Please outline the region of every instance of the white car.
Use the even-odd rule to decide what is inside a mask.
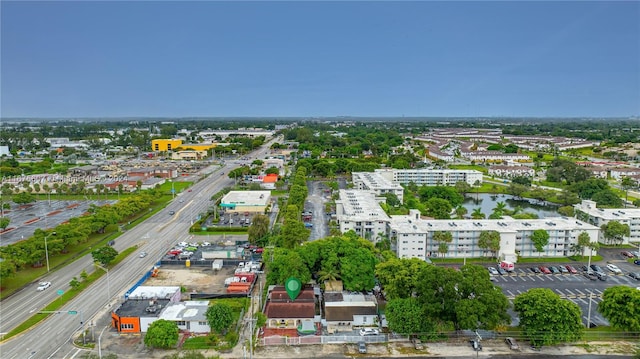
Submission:
[[[499,274],[497,269],[493,267],[488,267],[488,271],[489,271],[491,275],[497,275]]]
[[[623,272],[615,265],[613,264],[607,264],[607,269],[614,273],[619,274]]]
[[[37,291],[43,291],[51,286],[51,282],[40,282],[38,288],[37,286]]]
[[[140,253],[139,257],[142,258],[146,257],[147,255],[147,253],[143,251],[143,252]]]
[[[378,335],[379,333],[380,332],[376,329],[372,328],[362,328],[359,332],[359,333],[361,336]]]

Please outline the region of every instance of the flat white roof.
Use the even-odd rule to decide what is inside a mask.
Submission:
[[[156,298],[161,299],[168,299],[174,295],[175,293],[180,291],[180,287],[176,286],[138,286],[134,291],[129,294],[129,299],[152,299]]]
[[[231,191],[223,197],[221,201],[221,205],[225,205],[234,204],[240,206],[266,206],[270,200],[271,192],[269,191]]]
[[[208,301],[184,301],[186,302],[169,303],[159,316],[159,319],[163,319],[173,321],[206,321],[206,312],[208,308]]]
[[[381,220],[388,221],[389,217],[380,206],[375,199],[375,192],[366,190],[343,190],[345,189],[339,191],[340,198],[338,203],[342,203],[343,211],[342,215],[344,220],[354,221],[361,220],[374,221]]]
[[[562,217],[550,217],[542,219],[513,219],[513,218],[474,220],[434,220],[416,219],[406,215],[400,215],[396,216],[391,216],[390,228],[400,233],[424,233],[434,231],[480,231],[495,230],[502,233],[525,231],[532,231],[537,229],[552,230],[598,230],[599,227],[578,220],[574,218]]]
[[[364,183],[369,189],[384,189],[403,190],[403,187],[401,185],[388,180],[382,176],[379,172],[352,172],[352,178],[353,182],[360,181]]]

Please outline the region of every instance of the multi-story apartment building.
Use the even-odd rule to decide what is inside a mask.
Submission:
[[[376,197],[375,191],[359,190],[339,190],[339,198],[336,202],[336,216],[341,232],[344,233],[354,229],[356,234],[366,239],[376,242],[380,240],[386,233],[389,217],[380,206],[379,203],[385,201],[384,197]]]
[[[382,196],[387,193],[394,193],[402,203],[404,188],[400,185],[389,180],[377,172],[352,172],[352,181],[355,189],[364,190],[370,190],[375,192],[377,196]]]
[[[585,221],[599,227],[611,221],[616,221],[623,224],[627,224],[630,228],[630,236],[623,238],[622,244],[628,244],[631,242],[640,243],[640,208],[611,209],[605,208],[597,208],[595,201],[588,200],[584,200],[579,204],[574,205],[577,218]],[[602,243],[608,243],[601,232],[599,240]]]
[[[421,219],[418,210],[411,210],[409,215],[397,216],[392,216],[388,226],[388,233],[392,241],[396,241],[396,253],[399,258],[418,258],[423,259],[440,256],[438,250],[440,243],[433,239],[435,233],[441,231],[452,233],[453,241],[448,244],[447,258],[464,258],[496,256],[501,259],[516,262],[518,257],[565,257],[573,254],[572,245],[577,243],[577,238],[582,232],[586,232],[590,237],[592,242],[597,241],[600,230],[596,226],[571,218],[561,217],[527,220],[518,220],[509,218],[497,220],[433,220]],[[496,230],[500,235],[500,248],[498,253],[492,253],[477,246],[481,232]],[[530,238],[535,229],[544,229],[550,234],[549,241],[541,253],[537,252]],[[584,249],[583,255],[589,255],[589,249]]]
[[[524,166],[490,166],[488,173],[489,175],[506,178],[516,177],[521,176],[534,177],[535,171],[533,168]]]
[[[418,185],[425,185],[429,186],[446,185],[452,186],[461,181],[473,186],[477,182],[481,184],[483,180],[482,172],[474,170],[431,169],[378,169],[374,171],[391,182],[402,184],[408,184],[412,182]]]

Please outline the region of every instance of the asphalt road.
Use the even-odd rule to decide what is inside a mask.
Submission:
[[[310,232],[309,240],[311,241],[327,237],[329,233],[327,219],[324,206],[327,201],[323,192],[327,187],[320,182],[316,181],[308,181],[307,185],[309,189],[309,194],[305,202],[305,211],[309,211],[312,212],[313,216],[311,223],[313,223],[313,227],[310,228]]]
[[[119,264],[60,310],[62,314],[56,314],[30,330],[1,344],[0,355],[3,359],[42,358],[70,358],[77,355],[78,350],[71,345],[72,339],[80,332],[82,327],[93,320],[94,316],[112,308],[144,273],[150,270],[154,264],[172,245],[188,238],[188,230],[195,215],[205,211],[211,205],[210,197],[223,188],[232,184],[233,180],[219,173],[226,173],[239,166],[234,163],[229,163],[180,194],[181,202],[176,198],[164,209],[118,238],[114,246],[119,252],[136,244],[149,255],[144,258],[132,255]],[[0,303],[1,323],[1,332],[7,332],[24,320],[40,310],[57,297],[57,290],[68,290],[70,280],[84,269],[89,273],[94,270],[91,255],[87,256],[64,268],[45,276],[42,280],[52,282],[52,287],[42,292],[36,292],[35,286],[29,286]],[[253,158],[262,158],[271,144],[267,144],[252,154]],[[169,211],[175,211],[175,215],[170,215]]]

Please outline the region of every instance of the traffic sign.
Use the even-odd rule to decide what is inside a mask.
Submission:
[[[64,291],[60,289],[58,290],[57,291],[57,295],[61,296],[64,292]]]
[[[77,313],[77,311],[68,311],[68,314],[72,315],[76,315]]]

